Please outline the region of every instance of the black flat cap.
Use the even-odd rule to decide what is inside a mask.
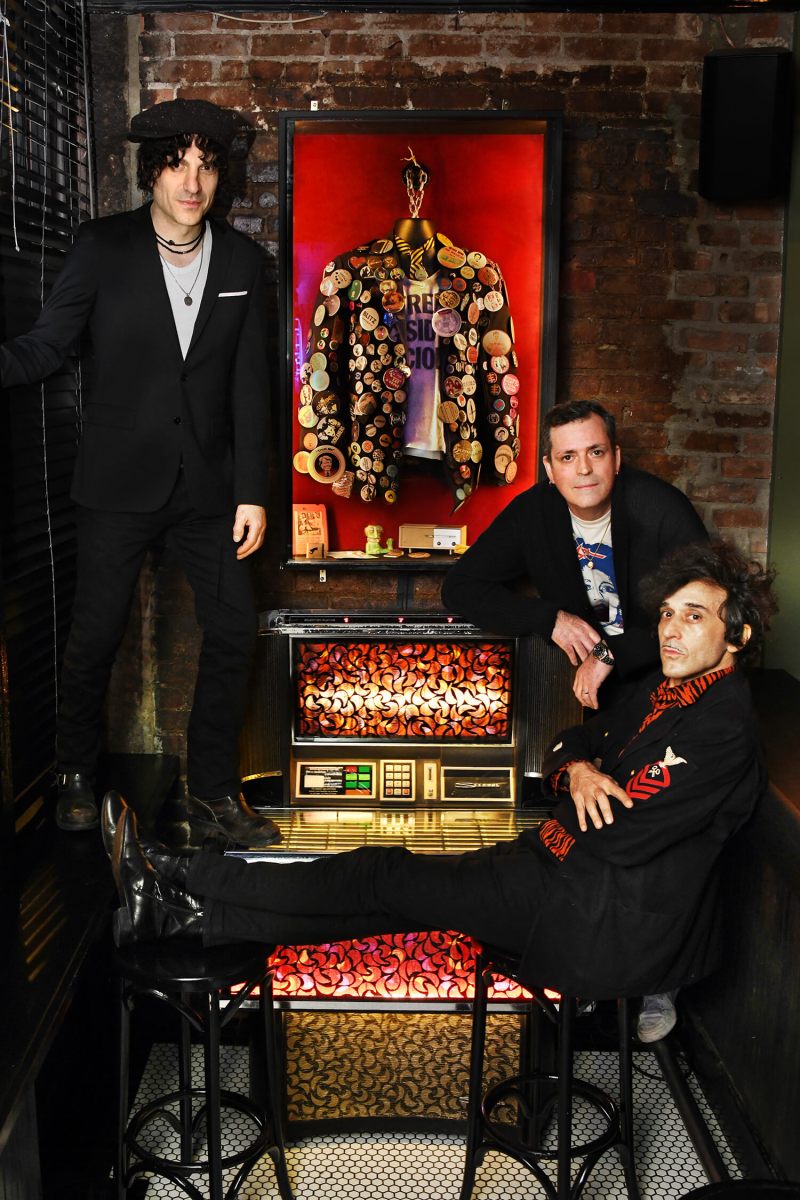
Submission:
[[[134,142],[169,137],[179,134],[198,134],[209,138],[227,149],[238,132],[245,127],[239,115],[205,100],[193,100],[177,99],[156,104],[144,110],[132,118],[128,139]]]

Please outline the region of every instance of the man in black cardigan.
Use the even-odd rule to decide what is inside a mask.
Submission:
[[[769,577],[728,547],[702,545],[679,550],[655,575],[648,593],[656,613],[662,669],[620,705],[556,737],[543,769],[557,801],[552,819],[511,841],[458,856],[415,855],[402,847],[369,847],[301,863],[247,862],[205,851],[191,858],[174,858],[137,842],[135,817],[115,793],[104,801],[104,834],[123,905],[114,917],[118,942],[194,934],[208,944],[239,940],[292,944],[432,928],[457,929],[521,956],[523,981],[597,999],[677,988],[700,978],[714,966],[720,951],[715,910],[715,867],[726,840],[747,820],[764,789],[766,778],[758,730],[740,660],[757,654],[773,607]]]
[[[78,555],[73,620],[63,660],[56,744],[59,790],[56,819],[62,830],[84,830],[99,823],[92,783],[99,748],[103,705],[112,664],[126,625],[132,594],[146,551],[164,538],[176,548],[192,586],[203,640],[188,735],[187,774],[190,796],[178,827],[186,838],[223,830],[231,840],[254,844],[275,840],[276,826],[251,812],[239,792],[238,741],[257,623],[247,558],[262,545],[266,526],[267,397],[266,322],[261,254],[254,244],[223,221],[207,220],[240,119],[206,101],[174,100],[146,109],[132,120],[129,138],[139,143],[138,184],[152,199],[140,209],[84,223],[34,329],[0,347],[0,372],[4,386],[34,383],[56,370],[84,332],[90,341],[83,371],[90,380],[71,494],[77,505]]]
[[[507,636],[535,634],[553,640],[576,668],[573,690],[582,706],[596,709],[608,703],[616,685],[640,678],[657,663],[657,648],[638,594],[640,583],[672,549],[708,538],[694,507],[678,489],[652,475],[622,465],[613,416],[595,401],[578,401],[557,405],[545,415],[543,426],[543,461],[548,478],[514,498],[448,573],[442,592],[444,605],[489,632]],[[535,596],[520,590],[520,584],[535,588]]]

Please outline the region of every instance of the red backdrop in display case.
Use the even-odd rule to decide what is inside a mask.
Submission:
[[[455,512],[443,465],[401,470],[398,503],[362,502],[354,488],[351,498],[340,497],[308,475],[292,470],[291,502],[326,504],[330,550],[364,549],[364,526],[375,522],[396,544],[399,524],[409,522],[465,525],[471,543],[515,494],[536,482],[538,466],[538,421],[542,401],[543,354],[553,353],[554,327],[544,339],[545,320],[548,252],[552,264],[555,217],[547,211],[548,179],[546,122],[539,120],[433,118],[379,116],[349,131],[346,121],[316,124],[313,119],[299,118],[292,127],[287,209],[291,240],[290,330],[291,400],[292,456],[300,448],[303,431],[296,418],[307,339],[325,264],[356,246],[391,235],[394,222],[410,215],[402,173],[410,149],[431,175],[419,213],[458,246],[476,250],[498,264],[505,282],[518,356],[520,452],[514,484],[499,487],[490,482],[486,470],[477,491]]]

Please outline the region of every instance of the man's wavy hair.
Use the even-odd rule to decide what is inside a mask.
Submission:
[[[731,544],[719,541],[711,543],[697,543],[680,548],[665,558],[654,572],[643,581],[640,592],[643,602],[655,623],[664,600],[689,583],[700,581],[710,582],[725,590],[727,596],[718,614],[725,621],[726,642],[739,648],[737,661],[750,665],[760,657],[765,634],[778,607],[772,588],[775,571],[763,569],[757,562],[745,560]],[[751,638],[742,645],[744,624],[751,627]]]
[[[137,183],[142,192],[151,192],[156,181],[163,170],[167,167],[176,167],[186,151],[194,141],[200,151],[205,164],[216,167],[218,174],[218,186],[224,182],[228,171],[228,154],[226,148],[207,136],[182,133],[162,138],[148,138],[139,143],[137,155]]]

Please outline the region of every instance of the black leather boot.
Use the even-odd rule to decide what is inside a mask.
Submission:
[[[208,836],[223,835],[234,845],[244,848],[263,846],[279,842],[282,838],[278,827],[273,821],[254,812],[247,803],[243,795],[239,793],[212,799],[201,799],[190,794],[186,798],[187,815],[192,832],[192,843],[195,844]]]
[[[177,937],[201,939],[204,927],[204,914],[200,902],[160,875],[148,860],[138,840],[136,816],[125,806],[119,817],[113,841],[112,867],[118,891],[123,907],[114,914],[114,937],[117,945],[141,941],[151,941]]]
[[[67,831],[77,831],[90,830],[97,827],[99,818],[92,783],[87,774],[73,772],[56,774],[58,793],[56,812],[56,823],[59,829]]]

